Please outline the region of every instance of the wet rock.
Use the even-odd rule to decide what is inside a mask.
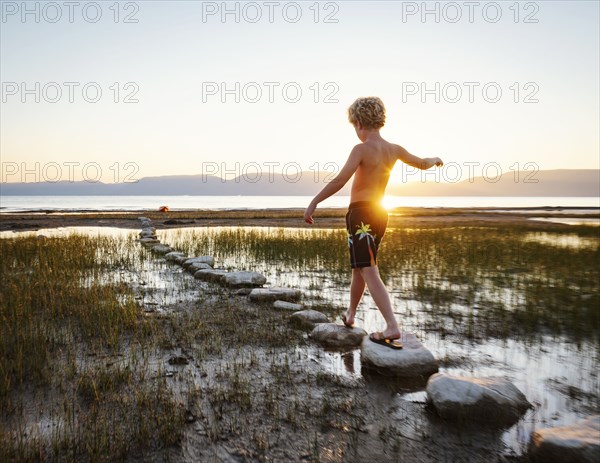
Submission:
[[[314,328],[315,324],[326,323],[329,321],[327,316],[321,312],[310,309],[305,310],[300,310],[292,314],[290,318],[290,322],[295,325],[304,328]],[[283,301],[276,301],[275,304],[276,304]]]
[[[165,257],[167,261],[176,262],[174,263],[180,264],[187,260],[187,256],[183,253],[174,251],[166,254]]]
[[[272,287],[270,288],[256,288],[251,291],[248,296],[251,301],[256,302],[269,302],[277,300],[288,301],[297,301],[301,296],[300,290],[288,288],[276,287]]]
[[[163,244],[157,244],[151,248],[152,251],[159,254],[163,254],[163,255],[174,251],[170,246]]]
[[[160,242],[158,239],[154,238],[144,237],[139,240],[141,244],[148,246],[153,245],[159,244]]]
[[[529,450],[534,461],[548,463],[594,463],[600,461],[600,415],[596,415],[569,426],[541,429],[532,433]]]
[[[300,311],[303,309],[303,306],[300,304],[284,301],[282,300],[277,300],[273,303],[273,307],[277,309],[287,310]]]
[[[210,265],[206,263],[198,262],[199,263],[194,263],[188,266],[186,270],[193,274],[199,270],[209,269],[213,269]]]
[[[230,272],[223,276],[222,283],[230,287],[252,287],[261,286],[266,283],[266,278],[261,274],[257,272],[251,271],[237,271],[233,272]]]
[[[138,217],[138,220],[143,221],[150,221],[150,219],[146,217],[142,216]]]
[[[233,294],[240,296],[247,296],[252,290],[252,288],[240,288],[233,292]]]
[[[480,378],[456,376],[443,373],[439,373],[432,376],[429,380],[426,387],[428,398],[440,416],[445,418],[474,420],[500,426],[506,426],[514,424],[531,405],[521,391],[509,381],[503,378],[489,377]]]
[[[411,333],[403,333],[399,341],[403,344],[403,349],[398,350],[378,344],[365,337],[361,346],[361,360],[365,366],[386,375],[402,377],[426,377],[438,371],[438,365],[436,360],[430,351]]]
[[[356,327],[352,328],[348,328],[343,325],[332,323],[320,323],[322,324],[317,324],[310,334],[311,338],[325,346],[330,347],[356,347],[360,345],[364,337],[367,333],[362,329]]]
[[[208,269],[202,269],[194,272],[194,278],[204,281],[208,281],[213,282],[222,283],[222,279],[228,272],[224,270]]]
[[[203,263],[207,264],[211,267],[214,267],[214,258],[211,256],[200,256],[196,257],[193,257],[186,260],[183,264],[184,268],[186,268],[190,266],[195,263]]]

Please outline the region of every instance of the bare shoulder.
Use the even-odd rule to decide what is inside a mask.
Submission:
[[[368,148],[365,143],[360,143],[356,145],[355,145],[351,151],[350,156],[356,158],[362,158],[363,155],[367,152],[368,152]]]
[[[390,143],[391,146],[394,154],[397,159],[404,160],[411,156],[411,154],[403,147],[401,145]]]

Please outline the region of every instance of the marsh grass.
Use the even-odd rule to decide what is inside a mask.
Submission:
[[[112,461],[151,445],[166,446],[176,444],[181,434],[182,416],[169,391],[159,380],[147,381],[148,367],[143,359],[153,348],[154,321],[143,318],[130,287],[121,277],[121,270],[137,266],[143,258],[133,240],[75,235],[65,238],[47,238],[25,237],[0,240],[0,320],[0,410],[4,416],[0,439],[0,461],[25,461],[52,460],[77,461],[81,458],[97,461]],[[47,422],[51,432],[38,425],[32,416],[42,417],[40,423]],[[51,400],[40,398],[40,390],[50,394]]]
[[[466,326],[465,335],[508,336],[517,333],[531,334],[544,329],[577,337],[597,336],[600,326],[600,296],[599,291],[600,231],[580,225],[559,233],[552,226],[545,230],[538,225],[532,230],[529,226],[512,224],[507,227],[485,226],[441,226],[417,228],[392,228],[386,233],[378,258],[381,275],[390,289],[400,291],[404,298],[417,300],[433,308],[434,315],[446,315],[455,320],[455,326]],[[333,286],[347,286],[349,278],[348,261],[345,230],[241,227],[220,227],[203,229],[180,229],[175,232],[162,231],[163,236],[190,255],[211,254],[228,267],[267,271],[275,279],[285,274],[299,275],[303,289],[316,293],[329,280]],[[453,304],[468,308],[470,313],[452,311]]]
[[[165,312],[144,314],[131,282],[136,270],[154,265],[161,269],[173,268],[129,238],[89,237],[76,235],[63,238],[14,238],[1,240],[0,347],[0,461],[118,461],[158,455],[181,443],[184,433],[199,454],[198,461],[218,461],[219,447],[226,442],[235,457],[251,461],[326,460],[333,455],[361,461],[359,448],[366,440],[363,426],[372,404],[364,389],[311,365],[305,337],[285,323],[287,315],[270,307],[251,304],[224,289],[195,281],[184,273],[180,281],[201,286],[201,297],[191,303],[167,306]],[[430,328],[445,329],[449,319],[463,336],[531,337],[545,331],[595,339],[598,335],[598,238],[586,229],[570,228],[569,236],[589,239],[584,246],[565,246],[548,241],[532,240],[528,227],[434,227],[390,229],[380,251],[380,269],[386,284],[403,298],[419,301]],[[165,242],[190,255],[215,255],[218,267],[265,270],[275,285],[292,273],[300,287],[313,295],[326,285],[345,289],[349,278],[345,230],[264,229],[223,227],[158,232]],[[338,301],[316,299],[316,306],[333,316],[338,310]],[[176,354],[187,361],[170,367],[167,359]],[[194,423],[194,432],[186,432],[186,419]],[[404,440],[382,444],[398,449]]]

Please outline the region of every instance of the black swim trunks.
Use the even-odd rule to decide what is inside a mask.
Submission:
[[[377,252],[387,226],[388,220],[388,212],[378,202],[364,201],[350,203],[346,217],[346,227],[348,234],[348,243],[350,254],[351,268],[359,268],[373,266],[377,266]]]

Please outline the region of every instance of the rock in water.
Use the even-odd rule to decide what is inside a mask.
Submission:
[[[194,278],[204,281],[208,281],[220,283],[222,282],[222,279],[228,272],[224,270],[206,269],[202,269],[194,272]]]
[[[287,288],[275,287],[269,288],[257,288],[252,290],[248,296],[251,301],[256,302],[269,302],[277,300],[292,301],[298,300],[301,296],[300,290]]]
[[[301,304],[298,304],[281,300],[277,300],[273,303],[273,307],[277,309],[287,310],[300,311],[304,308]]]
[[[600,461],[600,415],[596,415],[569,426],[541,429],[532,433],[529,450],[534,461],[548,463],[595,463]]]
[[[140,237],[143,238],[152,238],[157,239],[156,230],[153,228],[144,228],[139,234]]]
[[[214,267],[214,258],[211,256],[197,256],[199,257],[194,257],[190,258],[185,261],[184,260],[183,266],[186,268],[195,263],[203,263],[207,264],[211,267]]]
[[[439,373],[432,376],[429,380],[426,387],[428,397],[440,416],[446,418],[473,420],[503,427],[514,424],[531,405],[521,391],[509,381],[503,378],[487,377],[479,378],[455,376],[443,373]]]
[[[366,367],[374,369],[381,373],[386,375],[410,378],[421,377],[427,378],[432,374],[438,372],[438,364],[432,353],[419,342],[415,335],[411,333],[402,333],[400,341],[403,345],[403,349],[396,350],[376,343],[365,337],[361,346],[361,360]]]
[[[151,251],[160,254],[166,254],[174,251],[170,246],[163,244],[158,244],[153,246],[152,245]]]
[[[206,263],[198,262],[194,263],[193,263],[187,267],[187,271],[188,271],[193,274],[199,270],[210,269],[212,269],[212,267]]]
[[[166,260],[168,261],[175,262],[178,264],[180,264],[187,260],[187,256],[181,252],[177,252],[173,251],[175,252],[170,252],[165,255]]]
[[[238,271],[234,272],[231,272],[223,276],[222,283],[228,286],[233,288],[248,287],[252,287],[261,286],[266,283],[266,278],[261,274],[257,272],[249,271]]]
[[[350,348],[359,346],[366,334],[364,330],[356,327],[352,328],[348,328],[343,325],[332,323],[320,323],[322,324],[317,324],[310,334],[311,338],[325,346],[330,347]]]
[[[304,328],[308,328],[312,329],[316,324],[325,323],[329,321],[326,315],[318,311],[310,309],[305,310],[301,310],[293,313],[290,318],[290,322],[295,325]],[[283,301],[276,301],[275,304],[276,304]]]

